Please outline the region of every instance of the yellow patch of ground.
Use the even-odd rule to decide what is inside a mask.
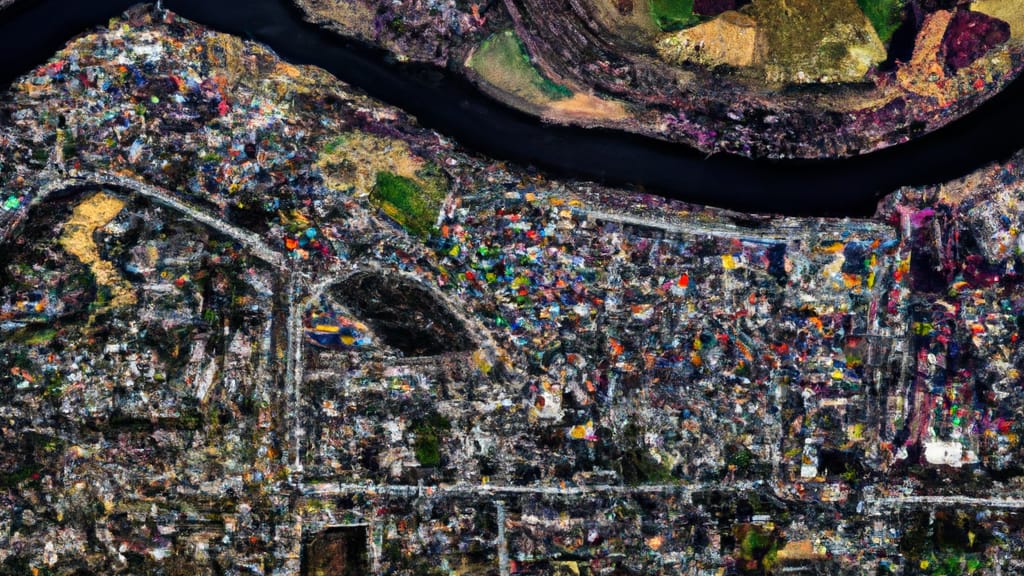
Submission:
[[[946,30],[952,18],[952,12],[941,10],[928,15],[919,31],[911,60],[897,69],[897,79],[904,89],[922,96],[933,97],[944,103],[947,95],[941,85],[945,83],[946,77],[943,65],[939,60],[940,48]]]
[[[374,25],[375,12],[362,2],[358,0],[310,0],[299,3],[302,7],[314,16],[328,21],[347,35],[355,36],[365,40],[372,40],[375,34]]]
[[[650,43],[661,33],[650,13],[647,0],[589,0],[590,9],[589,13],[605,27],[617,35],[641,43]]]
[[[98,284],[110,289],[112,298],[107,307],[112,308],[131,305],[136,302],[135,293],[131,286],[110,262],[102,259],[93,237],[94,232],[111,221],[124,207],[124,201],[99,191],[80,202],[73,210],[71,218],[65,223],[59,242],[64,249],[90,268]]]
[[[405,142],[395,139],[390,139],[361,132],[352,132],[339,137],[327,144],[321,153],[316,164],[322,174],[327,185],[333,189],[340,190],[353,189],[355,196],[367,196],[375,185],[377,174],[381,172],[388,172],[425,184],[417,174],[426,164],[424,160],[413,153]]]
[[[688,61],[713,66],[725,64],[737,67],[745,67],[754,65],[759,55],[758,49],[759,31],[756,20],[750,16],[733,11],[726,11],[712,20],[687,29],[665,35],[656,45],[659,54],[666,62],[677,63]]]
[[[208,62],[215,71],[224,73],[233,78],[240,76],[245,73],[245,60],[243,56],[245,51],[243,41],[239,38],[227,35],[211,35],[206,37],[203,52],[206,56]]]
[[[217,34],[210,34],[205,40],[202,52],[209,67],[209,76],[215,80],[224,96],[229,96],[236,90],[236,86],[241,85],[257,90],[273,90],[278,98],[283,98],[290,92],[307,94],[337,80],[324,70],[310,66],[296,66],[278,60],[271,52],[260,46],[229,35]]]
[[[766,79],[772,83],[856,82],[863,80],[871,66],[886,59],[886,50],[873,26],[854,0],[754,0],[749,12],[756,20],[766,36],[765,49],[764,59]]]
[[[1019,0],[975,0],[971,5],[971,10],[979,12],[1007,22],[1010,26],[1011,37],[1015,39],[1024,38],[1024,4]]]
[[[323,70],[310,66],[296,66],[283,62],[278,62],[275,67],[274,71],[277,75],[272,77],[273,81],[273,88],[279,97],[283,97],[290,91],[301,94],[307,94],[321,88],[326,84],[337,82],[338,81]]]
[[[815,547],[811,541],[807,540],[789,541],[777,554],[778,561],[793,561],[822,559],[826,557],[825,553]]]
[[[602,99],[592,95],[577,92],[572,97],[550,103],[547,107],[548,112],[544,115],[556,119],[566,118],[583,120],[592,119],[618,121],[628,119],[630,115],[623,102]]]

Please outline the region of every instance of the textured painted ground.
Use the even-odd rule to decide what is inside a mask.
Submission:
[[[474,155],[316,69],[282,63],[266,49],[162,13],[140,8],[75,41],[6,91],[0,105],[0,574],[633,574],[698,573],[997,574],[1022,570],[1020,336],[1024,305],[1020,279],[1021,158],[934,189],[894,191],[870,220],[782,219],[705,209],[581,182],[563,182]]]
[[[383,3],[367,0],[340,3],[298,0],[308,18],[341,33],[385,48],[400,57],[430,62],[462,71],[490,94],[508,104],[554,122],[610,127],[687,143],[707,152],[725,151],[750,156],[819,158],[857,155],[917,138],[972,110],[1019,75],[1024,22],[1014,0],[959,2],[916,0],[596,0],[566,3],[543,0],[508,0],[502,3]]]

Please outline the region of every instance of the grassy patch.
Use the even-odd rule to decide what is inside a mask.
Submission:
[[[629,424],[622,433],[622,443],[626,446],[618,462],[618,471],[624,483],[631,486],[647,484],[655,484],[674,483],[675,479],[670,468],[664,460],[659,461],[643,444],[643,432],[637,425]]]
[[[833,82],[859,81],[863,78],[871,64],[885,59],[884,44],[876,41],[871,24],[855,0],[753,0],[752,14],[765,32],[768,49],[766,56],[767,74],[771,81],[793,82],[802,72],[811,79],[827,77]],[[886,2],[894,0],[868,0],[875,2]]]
[[[16,331],[10,335],[10,342],[20,344],[31,346],[39,346],[48,344],[57,334],[57,329],[50,327],[27,326]]]
[[[438,174],[436,178],[431,176],[429,169],[424,169],[419,176],[419,181],[386,171],[377,172],[375,185],[370,196],[386,214],[415,235],[425,236],[430,233],[444,197],[443,177]]]
[[[698,18],[693,11],[693,0],[649,0],[649,8],[656,25],[663,31],[676,31],[693,25],[698,22]]]
[[[764,574],[770,572],[776,566],[778,553],[784,542],[776,533],[761,526],[745,524],[734,527],[734,533],[739,544],[737,555],[741,561],[742,571],[748,573]]]
[[[422,180],[418,173],[426,168],[428,163],[422,158],[413,153],[405,141],[395,138],[384,137],[359,131],[352,131],[333,138],[324,143],[317,162],[326,183],[332,189],[351,192],[358,196],[368,195],[375,185],[378,172],[387,172],[418,181]]]
[[[444,433],[451,429],[451,424],[445,417],[434,414],[414,427],[415,438],[414,449],[415,455],[420,465],[428,467],[436,467],[441,463],[440,445]]]
[[[661,484],[674,482],[674,478],[667,466],[657,460],[648,450],[640,449],[632,449],[625,452],[620,463],[620,473],[624,482],[631,486],[647,484]]]
[[[883,43],[888,43],[902,22],[902,16],[903,0],[858,0],[858,4],[870,21]]]
[[[0,473],[0,487],[7,488],[14,488],[26,481],[42,469],[41,465],[35,463],[31,463],[20,467],[8,473]]]
[[[347,136],[342,135],[334,138],[327,142],[323,148],[323,152],[327,154],[335,154],[346,145],[348,140]]]
[[[522,43],[512,30],[507,30],[493,34],[484,41],[469,60],[468,65],[484,79],[501,90],[536,104],[568,98],[573,95],[569,89],[546,78],[534,67]]]

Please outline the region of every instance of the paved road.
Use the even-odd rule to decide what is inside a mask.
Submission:
[[[285,269],[287,260],[285,256],[268,245],[256,234],[237,227],[188,204],[175,197],[167,191],[134,179],[116,175],[101,173],[82,173],[72,176],[66,176],[55,174],[48,178],[45,174],[41,174],[39,180],[48,182],[31,201],[33,206],[44,202],[51,196],[68,190],[107,187],[123,190],[149,198],[158,203],[181,213],[231,238],[246,247],[254,256],[278,269]],[[5,226],[9,223],[5,221],[0,224]]]

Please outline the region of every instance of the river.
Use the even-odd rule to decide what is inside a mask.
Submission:
[[[799,216],[813,215],[862,217],[871,215],[879,198],[901,186],[936,184],[964,175],[991,162],[1004,160],[1024,146],[1024,79],[1017,79],[1007,89],[964,117],[910,143],[853,158],[829,160],[755,160],[724,154],[707,156],[684,145],[603,129],[589,129],[549,125],[489,98],[457,74],[427,65],[396,63],[383,52],[344,39],[303,21],[299,10],[284,0],[166,0],[163,6],[210,28],[264,43],[289,62],[316,65],[374,97],[414,114],[421,124],[451,138],[468,149],[490,157],[536,167],[555,177],[590,180],[699,204],[707,204],[745,212],[765,212]],[[7,86],[12,80],[44,62],[74,36],[106,22],[136,2],[121,0],[26,0],[0,13],[0,84]]]

